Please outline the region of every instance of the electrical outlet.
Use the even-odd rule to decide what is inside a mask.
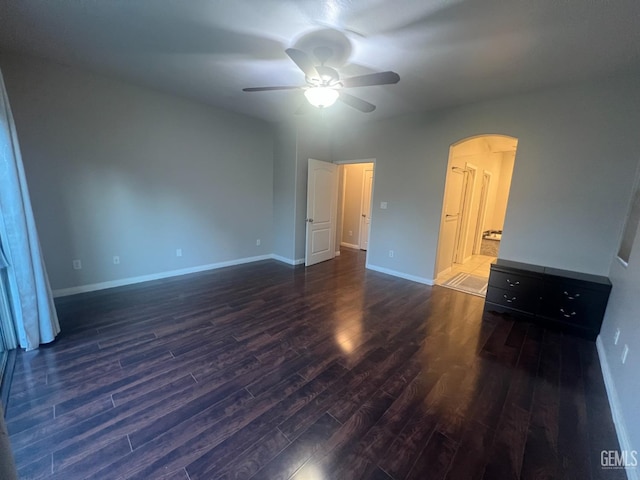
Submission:
[[[120,257],[118,256],[113,256],[113,264],[117,265],[120,264]]]
[[[352,230],[350,230],[349,229],[348,234],[350,237],[354,235],[353,234]]]
[[[387,209],[388,205],[388,203],[386,202],[381,202],[380,207],[382,209]]]
[[[389,256],[390,258],[394,258],[394,252],[393,250],[389,250]]]
[[[72,263],[74,271],[75,270],[81,270],[82,268],[82,264],[80,259],[74,259]]]
[[[629,351],[629,348],[627,344],[625,344],[623,350],[621,357],[622,364],[625,364]]]
[[[621,333],[619,328],[617,328],[615,333],[614,336],[614,345],[617,345],[620,337],[620,333]]]
[[[177,248],[179,249],[176,249],[176,257],[182,257],[183,253],[181,248]]]
[[[260,246],[261,244],[261,239],[257,239],[256,242],[256,246]]]

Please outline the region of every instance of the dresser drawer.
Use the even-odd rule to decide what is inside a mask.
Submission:
[[[545,284],[543,288],[541,307],[540,314],[546,317],[559,320],[563,322],[584,326],[584,327],[599,326],[605,311],[608,298],[608,293],[579,287],[572,285]]]
[[[498,270],[492,269],[490,273],[489,285],[503,290],[507,290],[511,292],[515,295],[537,296],[539,292],[540,279],[535,277],[519,274],[516,272],[509,273]]]
[[[489,285],[486,296],[486,301],[495,304],[529,313],[533,313],[535,312],[538,299],[537,289],[529,290],[525,292],[519,292],[512,290],[508,290],[495,287]]]

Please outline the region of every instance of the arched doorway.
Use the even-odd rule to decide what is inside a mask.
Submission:
[[[448,162],[435,272],[436,284],[456,288],[483,296],[489,273],[490,265],[497,257],[502,236],[518,140],[512,136],[488,134],[463,139],[451,146]],[[464,284],[468,284],[470,288],[464,288]]]

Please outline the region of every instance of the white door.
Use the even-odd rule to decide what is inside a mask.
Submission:
[[[373,181],[373,170],[368,169],[364,171],[363,184],[363,193],[361,207],[360,238],[360,250],[368,250],[368,242],[371,218],[371,201]]]
[[[332,163],[317,160],[309,159],[308,166],[306,241],[305,265],[308,266],[334,258],[335,254],[336,225],[337,207],[338,166]]]
[[[443,215],[439,239],[438,260],[437,275],[449,270],[452,266],[459,241],[462,207],[466,174],[463,168],[457,167],[450,167],[446,179]]]

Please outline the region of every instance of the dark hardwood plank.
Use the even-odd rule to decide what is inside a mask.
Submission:
[[[22,462],[23,463],[18,465],[18,478],[26,480],[35,480],[49,478],[52,473],[52,454],[48,454],[35,460]]]
[[[64,452],[54,452],[53,457],[53,468],[54,474],[52,477],[60,480],[72,478],[85,478],[94,471],[109,463],[115,458],[121,458],[130,453],[131,449],[127,436],[125,436],[109,442],[104,447],[96,449],[94,445],[86,444],[82,450],[77,452],[72,459],[64,455]]]
[[[558,438],[561,354],[560,335],[552,332],[545,332],[542,347],[541,355],[534,392],[532,411],[524,454],[521,475],[523,479],[552,479],[560,477],[558,451]]]
[[[590,477],[590,462],[588,456],[588,434],[586,404],[582,371],[580,361],[579,344],[578,340],[562,336],[562,351],[560,385],[559,423],[558,440],[558,451],[561,476],[566,479],[584,479]]]
[[[288,478],[294,474],[320,447],[328,441],[331,437],[340,427],[340,423],[328,414],[324,414],[302,434],[263,468],[253,478],[258,479],[271,480],[275,478]]]
[[[27,430],[22,431],[11,436],[12,446],[15,452],[32,444],[46,440],[42,447],[46,447],[49,442],[48,438],[57,432],[64,431],[75,424],[83,422],[89,418],[107,411],[113,409],[113,403],[110,397],[100,397],[95,400],[88,403],[82,408],[68,414],[55,416],[52,420],[40,423]]]
[[[483,424],[473,421],[467,423],[458,448],[445,478],[449,480],[475,480],[483,478],[485,468],[493,441],[494,434],[494,430]]]
[[[248,449],[240,454],[234,461],[230,462],[221,470],[215,473],[215,477],[208,477],[223,480],[229,480],[241,478],[249,478],[255,475],[259,471],[277,455],[291,443],[287,439],[279,430],[275,429],[264,437],[260,439]],[[195,480],[197,477],[190,475],[191,480]],[[284,473],[280,470],[279,474]]]
[[[516,368],[514,372],[503,410],[501,415],[489,460],[485,469],[485,478],[520,479],[523,458],[529,425],[531,401],[533,393],[533,386],[537,374],[540,354],[540,330],[532,325],[528,330],[525,337],[518,342],[522,347]]]
[[[383,451],[375,452],[381,455],[377,463],[382,469],[394,478],[405,478],[422,451],[432,436],[440,420],[438,412],[443,406],[447,400],[447,393],[460,379],[463,372],[459,371],[455,373],[445,372],[429,392],[426,397],[409,416],[409,420],[391,444]],[[371,461],[375,459],[370,456]]]
[[[331,478],[349,478],[340,474],[341,461],[348,458],[351,446],[356,444],[380,418],[394,400],[384,392],[379,391],[364,403],[361,408],[357,411],[326,440],[309,459],[309,461],[290,478],[300,480],[313,477],[318,470],[325,473]]]
[[[423,479],[428,476],[429,479],[436,480],[444,479],[458,447],[457,443],[439,432],[436,431],[417,459],[406,478],[406,480],[418,480]]]
[[[147,479],[156,476],[161,472],[187,465],[258,418],[278,403],[282,396],[286,397],[304,385],[304,380],[298,375],[293,375],[260,396],[241,404],[230,403],[228,408],[197,415],[186,420],[137,448],[128,457],[118,460],[107,467],[104,472],[98,472],[96,478],[108,474],[119,474],[123,475],[127,472],[136,472],[127,476],[132,479]]]
[[[333,364],[318,376],[282,400],[275,406],[219,444],[206,451],[198,458],[187,466],[187,470],[192,479],[207,479],[226,465],[235,461],[249,447],[258,439],[271,432],[285,419],[289,417],[311,402],[320,394],[341,380],[345,374],[345,369],[339,365]]]

